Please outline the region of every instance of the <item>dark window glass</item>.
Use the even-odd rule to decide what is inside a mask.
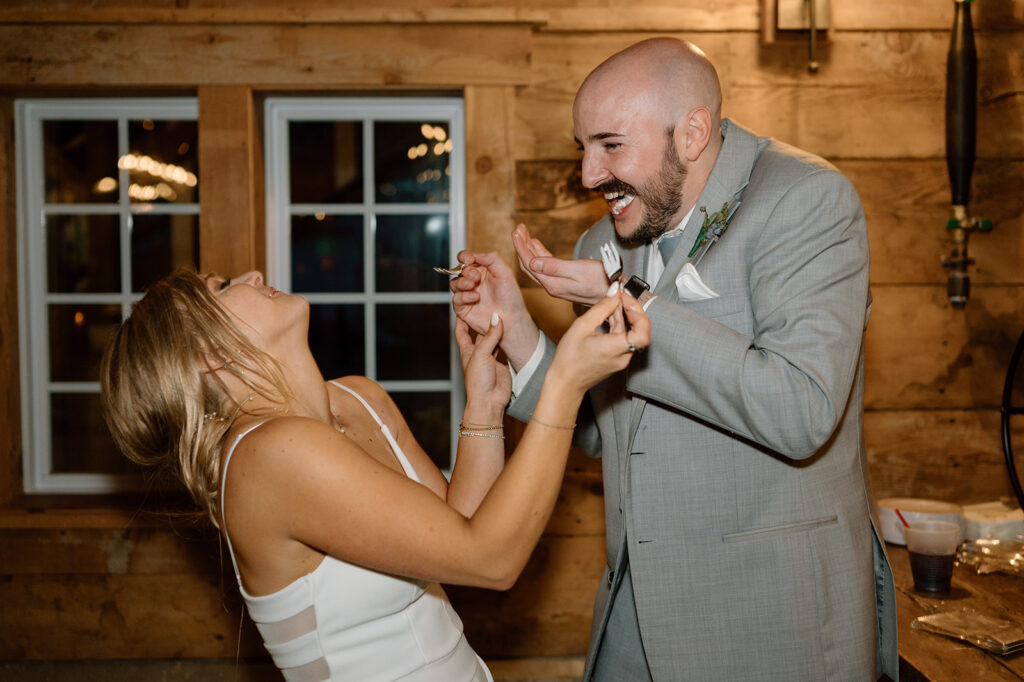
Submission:
[[[363,291],[363,240],[362,215],[341,215],[327,216],[319,214],[314,216],[305,215],[292,217],[291,253],[292,263],[292,292],[352,292]]]
[[[78,293],[119,292],[121,288],[120,279],[120,255],[119,218],[115,215],[52,215],[47,217],[47,229],[46,234],[48,291],[52,293]]]
[[[50,381],[99,381],[99,366],[101,357],[107,343],[121,322],[121,306],[106,304],[57,304],[49,306],[49,321]]]
[[[68,394],[51,394],[51,416],[52,472],[57,473],[92,473],[121,474],[138,473],[142,470],[121,454],[115,446],[103,421],[99,394]]]
[[[450,306],[445,304],[381,304],[376,306],[377,352],[377,377],[382,380],[448,380],[450,372],[449,351],[450,345],[449,316]]]
[[[45,191],[45,201],[49,203],[118,203],[117,180],[118,176],[117,141],[117,121],[90,121],[50,120],[43,122]]]
[[[324,122],[292,121],[289,125],[289,147],[290,195],[292,203],[363,203],[362,151],[363,147],[362,123],[358,121],[328,121]]]
[[[190,267],[197,270],[199,266],[199,229],[197,215],[169,215],[145,214],[133,216],[133,228],[131,238],[132,276],[132,291],[141,292],[178,267]]]
[[[376,201],[382,203],[444,203],[449,201],[449,162],[451,154],[451,144],[446,123],[430,122],[420,123],[410,122],[378,121],[374,124],[376,188]]]
[[[435,273],[432,268],[436,265],[448,262],[449,236],[448,216],[443,215],[380,215],[377,219],[376,242],[376,287],[378,291],[396,292],[401,291],[447,291],[448,279]]]
[[[309,345],[322,374],[326,380],[348,375],[366,375],[365,352],[364,309],[362,305],[315,304],[310,307]]]
[[[133,202],[190,203],[199,203],[198,170],[198,123],[194,121],[144,120],[128,123],[130,153],[119,162],[129,170],[130,183],[129,194]]]
[[[451,442],[450,427],[451,422],[450,397],[447,392],[404,393],[392,392],[391,396],[409,425],[411,431],[421,446],[441,469],[449,468],[451,464],[450,459]]]

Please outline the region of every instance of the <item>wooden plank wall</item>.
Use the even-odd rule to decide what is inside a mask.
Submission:
[[[0,544],[0,660],[235,657],[239,628],[238,598],[214,537],[207,531],[89,500],[90,512],[24,511],[40,504],[21,495],[13,179],[13,98],[21,96],[198,92],[202,119],[219,132],[200,137],[202,163],[246,179],[242,190],[204,191],[203,236],[213,240],[233,214],[242,216],[216,244],[247,244],[244,253],[214,251],[210,264],[259,264],[263,228],[258,103],[266,91],[462,91],[466,97],[469,245],[512,255],[507,233],[522,220],[557,254],[568,255],[577,236],[603,212],[602,204],[581,188],[569,113],[574,91],[589,69],[614,52],[651,34],[677,35],[699,43],[719,67],[725,93],[725,114],[756,130],[821,154],[847,173],[861,194],[870,230],[874,305],[867,340],[866,434],[876,496],[915,495],[967,502],[990,500],[1011,493],[1001,459],[999,404],[1007,363],[1024,318],[1024,0],[972,2],[979,58],[979,135],[971,213],[993,219],[994,231],[971,239],[973,291],[966,310],[950,308],[940,258],[952,248],[944,226],[950,203],[944,155],[944,73],[954,4],[949,0],[833,1],[831,41],[819,48],[820,72],[808,74],[803,43],[760,44],[758,0],[697,1],[617,0],[382,0],[345,4],[321,1],[229,0],[8,0],[0,10],[0,233],[0,368],[6,377],[0,398]],[[604,553],[600,468],[575,453],[549,529],[519,583],[507,593],[451,588],[473,645],[489,660],[569,661],[574,672],[587,645],[591,603]],[[572,319],[568,307],[528,288],[527,300],[542,326],[556,339]],[[241,656],[262,653],[250,627],[242,626]]]

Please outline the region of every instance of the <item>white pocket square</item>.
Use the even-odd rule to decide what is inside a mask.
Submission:
[[[719,296],[716,292],[709,288],[702,280],[695,267],[690,263],[686,263],[675,279],[675,283],[679,298],[684,301],[697,301],[715,298]]]

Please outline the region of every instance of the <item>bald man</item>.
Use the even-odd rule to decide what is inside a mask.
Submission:
[[[589,413],[580,415],[577,444],[603,460],[608,565],[598,590],[585,678],[610,682],[646,680],[897,680],[896,625],[892,576],[874,520],[863,438],[863,347],[870,306],[867,234],[859,199],[850,183],[827,161],[721,119],[721,91],[716,71],[702,51],[688,43],[660,37],[639,43],[607,59],[583,81],[573,107],[574,132],[582,151],[582,182],[605,197],[610,212],[579,238],[572,261],[555,258],[520,224],[512,234],[522,269],[550,294],[586,306],[599,300],[611,285],[600,260],[602,244],[613,243],[622,254],[623,271],[616,281],[645,307],[652,324],[650,349],[636,353],[628,369],[590,390]],[[511,415],[528,420],[554,347],[531,320],[510,270],[495,254],[464,252],[458,258],[469,266],[451,283],[456,313],[481,332],[495,310],[506,322],[502,348],[516,373]]]

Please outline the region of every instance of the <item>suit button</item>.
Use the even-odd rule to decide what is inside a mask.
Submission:
[[[609,571],[607,577],[607,579],[609,587],[612,586],[614,579],[614,571]]]

